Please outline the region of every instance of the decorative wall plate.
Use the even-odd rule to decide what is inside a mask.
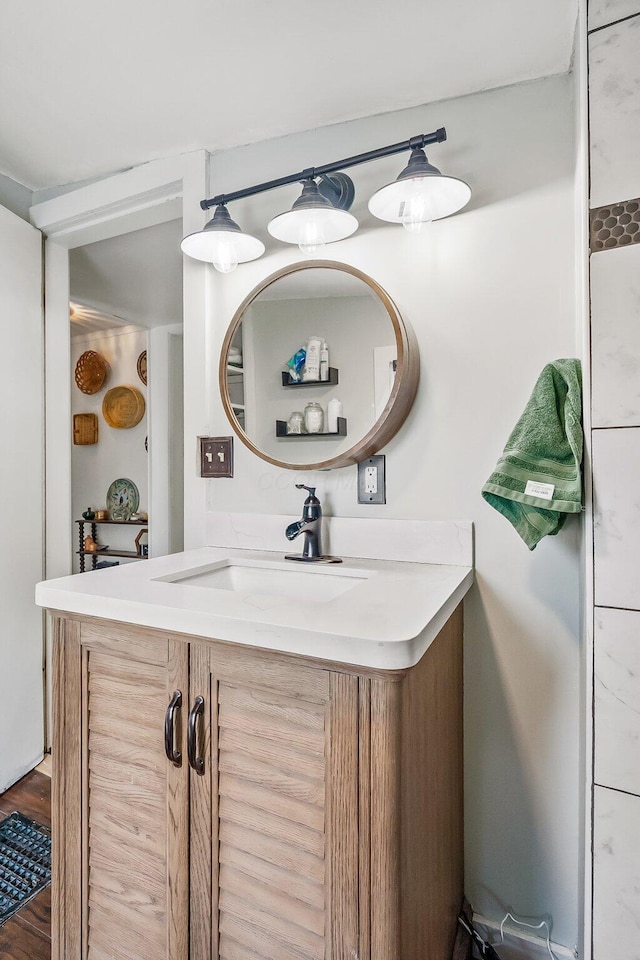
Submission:
[[[134,482],[126,478],[120,478],[113,481],[108,490],[106,498],[106,505],[112,520],[128,520],[132,514],[138,510],[139,504],[139,492]]]
[[[105,395],[102,406],[103,415],[108,425],[114,428],[123,429],[131,428],[140,422],[145,412],[145,401],[142,395],[136,388],[128,386],[118,386],[110,389]]]
[[[104,357],[95,351],[90,350],[83,353],[77,361],[75,369],[75,380],[78,387],[85,394],[92,395],[98,392],[103,386],[110,372],[110,367]]]
[[[137,369],[138,375],[140,379],[143,384],[147,385],[147,350],[143,350],[139,355],[137,361]]]

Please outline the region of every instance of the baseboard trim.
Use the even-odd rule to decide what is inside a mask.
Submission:
[[[44,774],[50,778],[52,777],[52,758],[51,753],[46,753],[41,763],[36,766],[35,770],[40,773]]]
[[[504,940],[500,944],[500,926],[480,915],[474,914],[474,924],[481,936],[495,948],[501,960],[551,960],[547,948],[546,940],[510,926],[504,925]],[[551,949],[557,960],[576,960],[577,951],[551,941]]]

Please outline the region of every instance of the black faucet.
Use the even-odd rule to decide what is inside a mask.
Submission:
[[[301,520],[295,522],[287,526],[285,533],[288,540],[294,541],[302,532],[305,536],[302,554],[294,555],[286,555],[285,559],[309,562],[341,562],[341,559],[323,555],[322,550],[321,530],[322,522],[322,508],[319,500],[315,495],[316,487],[309,487],[303,484],[295,484],[296,488],[307,490],[309,495],[304,502]]]

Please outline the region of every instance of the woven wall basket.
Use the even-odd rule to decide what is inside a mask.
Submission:
[[[104,357],[95,351],[90,350],[83,353],[77,361],[75,369],[75,380],[78,387],[85,394],[92,395],[98,392],[103,386],[110,372],[110,367]]]
[[[121,386],[110,389],[105,395],[102,406],[103,417],[109,426],[120,429],[128,429],[133,427],[141,421],[145,412],[145,401],[142,395],[136,388],[128,386]]]
[[[96,414],[92,413],[85,413],[83,414],[75,414],[73,417],[73,441],[75,445],[91,445],[97,443],[98,439],[98,418]]]

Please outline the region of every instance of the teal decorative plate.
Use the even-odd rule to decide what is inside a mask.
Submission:
[[[139,492],[135,484],[130,479],[124,478],[120,478],[113,481],[108,490],[106,500],[106,506],[109,511],[110,518],[114,520],[128,520],[132,513],[137,512],[140,500]]]

